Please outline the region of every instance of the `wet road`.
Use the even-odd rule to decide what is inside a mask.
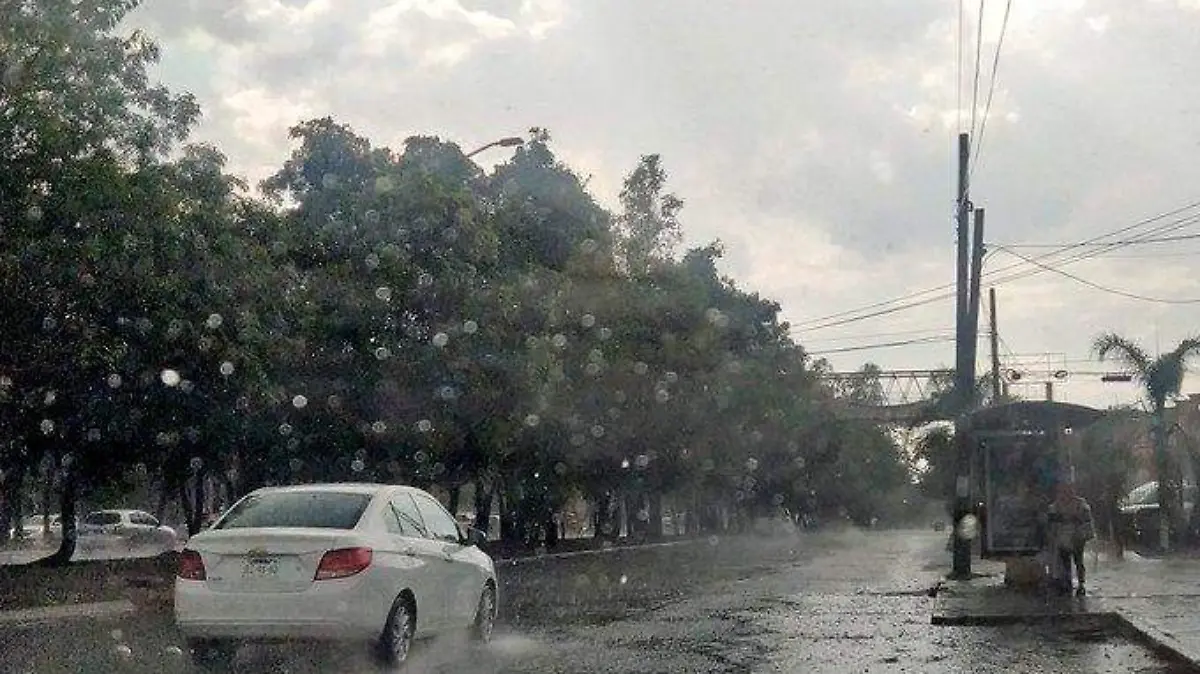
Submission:
[[[945,562],[944,537],[930,532],[853,532],[758,539],[714,539],[694,545],[502,566],[503,623],[492,646],[476,651],[457,638],[424,645],[408,671],[425,673],[754,672],[1170,672],[1136,645],[1081,630],[1075,633],[1054,632],[1044,627],[935,627],[929,624],[932,601],[924,592],[935,583]],[[139,618],[132,621],[18,628],[0,635],[0,671],[11,672],[191,672],[167,621]],[[243,648],[236,672],[307,674],[376,671],[356,652],[292,648]]]

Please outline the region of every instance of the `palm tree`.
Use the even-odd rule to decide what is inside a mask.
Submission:
[[[1160,544],[1164,552],[1170,547],[1170,523],[1178,524],[1183,508],[1176,508],[1181,486],[1168,477],[1170,468],[1167,457],[1167,429],[1165,425],[1166,402],[1179,393],[1187,370],[1188,358],[1200,354],[1200,337],[1185,338],[1174,350],[1153,358],[1137,343],[1114,333],[1108,333],[1097,337],[1092,349],[1101,361],[1111,356],[1128,367],[1134,376],[1142,385],[1146,396],[1151,405],[1156,466],[1159,484]],[[1175,531],[1182,532],[1184,528],[1177,526]]]

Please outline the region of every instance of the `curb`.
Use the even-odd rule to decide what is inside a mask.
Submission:
[[[1200,659],[1183,651],[1174,638],[1155,627],[1140,620],[1132,619],[1119,611],[1115,616],[1114,627],[1124,636],[1143,645],[1162,659],[1170,662],[1184,671],[1200,674]]]
[[[34,626],[44,622],[86,619],[97,619],[129,616],[137,612],[135,605],[127,600],[62,605],[0,611],[0,627],[15,628]]]
[[[551,553],[536,555],[493,560],[496,566],[512,566],[550,560],[556,560],[595,555],[608,554],[619,552],[671,547],[696,544],[708,539],[690,539],[688,540],[636,545],[614,546],[596,549],[561,553]]]

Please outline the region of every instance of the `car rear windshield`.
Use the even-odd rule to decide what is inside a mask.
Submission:
[[[222,529],[253,528],[281,528],[286,527],[336,529],[351,529],[355,527],[372,498],[370,494],[313,490],[304,491],[272,492],[249,496],[234,506],[215,528]]]

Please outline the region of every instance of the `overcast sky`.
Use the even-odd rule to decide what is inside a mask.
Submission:
[[[133,21],[151,30],[165,47],[161,78],[198,96],[207,114],[197,137],[220,144],[237,172],[257,180],[276,169],[290,150],[285,130],[301,119],[331,114],[379,144],[396,146],[412,134],[436,134],[468,148],[539,125],[552,131],[555,151],[585,175],[600,198],[612,204],[622,179],[643,153],[661,153],[672,187],[685,202],[686,241],[699,245],[718,238],[727,244],[726,270],[744,287],[780,301],[799,341],[814,352],[887,342],[936,339],[952,333],[953,305],[949,298],[819,330],[822,318],[922,291],[952,282],[955,135],[970,126],[978,2],[967,3],[961,123],[958,102],[958,3],[954,0],[246,0],[146,0]],[[1014,0],[971,193],[976,205],[987,208],[987,240],[998,244],[1079,242],[1200,200],[1200,79],[1200,0]],[[996,284],[1005,366],[1020,366],[1034,353],[1074,373],[1058,390],[1058,399],[1100,405],[1136,400],[1136,388],[1097,382],[1101,364],[1087,362],[1090,342],[1101,331],[1114,330],[1165,350],[1200,328],[1200,304],[1141,301],[1047,272]],[[1178,302],[1200,299],[1200,239],[1125,247],[1061,268],[1080,279],[1123,293]],[[828,355],[838,369],[854,369],[869,359],[889,369],[952,366],[952,343],[941,341]],[[987,0],[982,23],[984,32],[976,127],[982,118],[1005,0]],[[1171,225],[1165,236],[1200,234],[1200,225],[1175,217],[1128,231],[1124,239]],[[999,271],[1022,261],[995,247],[985,268]],[[496,149],[479,160],[501,162],[508,150]],[[1025,256],[1045,255],[1053,249],[1021,248]],[[1056,267],[1066,254],[1043,261]]]

